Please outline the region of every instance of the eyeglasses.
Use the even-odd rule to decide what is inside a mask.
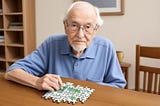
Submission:
[[[93,30],[96,30],[97,24],[95,27],[91,24],[87,24],[82,26],[80,25],[76,22],[72,22],[68,23],[67,21],[67,26],[70,32],[74,33],[79,31],[81,28],[83,31],[84,32],[87,34],[91,34],[95,31]]]

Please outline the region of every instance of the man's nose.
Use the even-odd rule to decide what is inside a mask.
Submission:
[[[82,37],[80,38],[84,37],[83,27],[80,27],[78,33],[77,32],[78,37]]]

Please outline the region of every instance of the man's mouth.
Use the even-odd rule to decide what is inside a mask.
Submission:
[[[87,41],[78,40],[72,41],[75,43],[83,43],[83,44]]]

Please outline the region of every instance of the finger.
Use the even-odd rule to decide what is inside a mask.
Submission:
[[[60,85],[56,83],[58,82],[56,78],[52,78],[51,75],[45,75],[43,78],[42,84],[44,88],[44,85],[51,87],[57,90],[61,87],[58,86]]]
[[[56,75],[52,74],[52,77],[56,78],[58,81],[58,85],[59,83],[60,87],[64,85],[63,84],[62,80],[59,75]]]
[[[61,85],[60,87],[59,82],[57,78],[52,76],[51,78],[51,76],[49,77],[48,77],[51,83],[50,84],[52,83],[54,85],[51,85],[56,87],[56,89],[60,89]]]
[[[43,84],[42,86],[43,90],[55,91],[53,90],[55,89],[51,87],[47,84]]]
[[[51,74],[47,74],[44,76],[48,78],[52,81],[50,82],[54,82],[56,85],[55,84],[56,89],[59,89],[63,86],[63,83],[59,75]],[[57,88],[57,87],[58,87],[59,88]]]
[[[55,89],[49,86],[45,89],[51,91],[55,91],[53,90]]]
[[[57,79],[58,77],[58,81],[61,87],[62,85],[63,87],[63,83],[61,78],[58,74]]]
[[[47,85],[55,89],[56,90],[60,89],[60,87],[57,80],[55,79],[51,79],[53,80],[47,79],[49,80],[45,83],[49,84]]]

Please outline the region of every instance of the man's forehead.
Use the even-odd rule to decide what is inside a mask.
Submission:
[[[86,23],[91,23],[92,21],[92,23],[96,21],[97,17],[95,13],[94,12],[77,9],[74,9],[72,12],[71,10],[67,17],[67,20],[73,20],[71,21],[81,22],[82,21]]]
[[[77,24],[81,24],[79,25],[84,24],[82,25],[90,24],[88,25],[94,24],[93,20],[83,21],[83,23],[78,22],[77,20],[71,20],[73,19],[67,21],[70,23]]]

